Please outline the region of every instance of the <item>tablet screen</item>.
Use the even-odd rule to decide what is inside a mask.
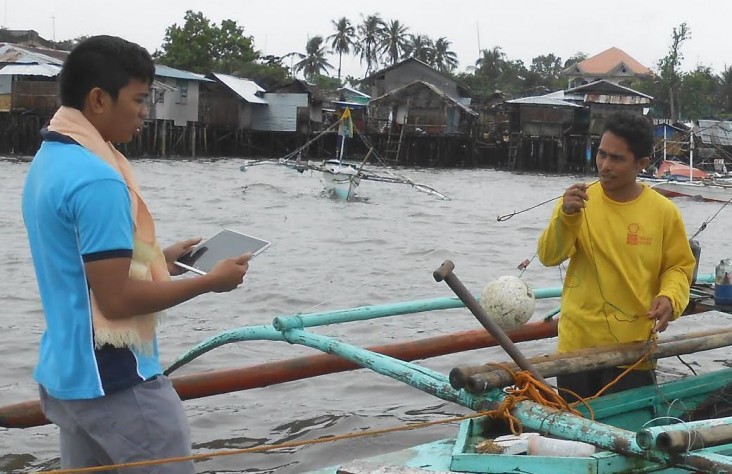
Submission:
[[[270,242],[237,232],[231,230],[225,229],[195,247],[192,251],[178,259],[177,264],[182,267],[195,272],[202,274],[208,273],[220,260],[238,256],[244,253],[251,252],[254,257],[269,247]]]

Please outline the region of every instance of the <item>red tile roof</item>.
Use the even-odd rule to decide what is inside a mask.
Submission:
[[[578,65],[581,70],[586,74],[599,75],[607,74],[613,71],[621,63],[625,65],[629,70],[638,75],[643,75],[652,74],[651,70],[634,59],[619,48],[613,47],[582,61]]]

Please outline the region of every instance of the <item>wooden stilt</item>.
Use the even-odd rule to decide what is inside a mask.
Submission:
[[[161,126],[162,127],[161,132],[161,156],[166,158],[167,154],[166,146],[167,144],[167,121],[163,120]]]
[[[197,125],[194,121],[194,123],[192,123],[191,134],[191,157],[195,159],[196,157],[196,145]]]

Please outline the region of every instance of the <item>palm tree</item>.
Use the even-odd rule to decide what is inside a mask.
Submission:
[[[342,54],[350,54],[351,49],[354,45],[353,39],[355,35],[355,30],[348,18],[343,17],[336,21],[330,20],[336,32],[335,34],[329,36],[326,40],[331,41],[331,47],[333,51],[339,55],[338,72],[338,79],[340,82],[341,76]]]
[[[399,20],[392,20],[384,26],[383,37],[380,44],[381,51],[386,54],[392,64],[396,64],[405,54],[408,41],[408,29],[405,25],[401,24]]]
[[[505,59],[505,55],[500,46],[496,46],[491,49],[485,49],[481,51],[482,55],[476,62],[477,69],[475,74],[483,77],[490,88],[495,89],[498,87],[499,81],[504,71],[509,65]]]
[[[433,63],[436,68],[442,72],[451,72],[458,67],[458,61],[456,53],[450,50],[451,43],[446,37],[440,37],[435,41],[433,51]]]
[[[427,35],[416,34],[418,35],[411,35],[408,43],[407,44],[407,54],[412,57],[428,64],[432,64],[433,53],[434,53],[432,40]]]
[[[497,77],[502,70],[505,62],[505,54],[500,46],[496,46],[490,50],[486,49],[482,50],[482,56],[476,61],[476,65],[480,73],[490,76],[494,75]]]
[[[357,27],[358,33],[358,41],[355,46],[356,50],[360,56],[361,62],[366,62],[366,76],[368,76],[372,68],[372,66],[378,64],[378,48],[382,38],[385,26],[384,22],[377,13],[366,17],[362,16],[362,23]]]
[[[300,56],[304,58],[295,65],[295,71],[299,72],[302,71],[306,79],[310,79],[314,76],[321,74],[334,67],[324,58],[328,54],[328,50],[323,45],[324,39],[320,36],[315,36],[308,40],[306,46],[306,54]]]

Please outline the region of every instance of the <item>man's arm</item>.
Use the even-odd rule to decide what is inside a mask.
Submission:
[[[251,254],[245,254],[239,257],[221,261],[206,275],[172,281],[148,281],[134,280],[129,277],[131,258],[112,258],[87,262],[85,268],[90,288],[100,308],[108,319],[122,319],[164,310],[207,292],[225,292],[233,290],[242,283]]]
[[[70,196],[68,204],[68,218],[75,223],[80,255],[84,262],[84,268],[89,286],[102,312],[110,319],[123,318],[160,311],[204,293],[229,291],[241,284],[248,267],[249,254],[220,262],[207,275],[175,281],[146,281],[134,280],[129,277],[133,244],[133,224],[129,193],[122,180],[105,177],[88,183],[78,189]]]
[[[665,296],[670,300],[672,309],[672,319],[678,318],[688,304],[691,281],[695,264],[695,259],[690,247],[683,222],[678,209],[674,209],[674,216],[664,228],[662,256],[662,263],[659,275],[659,291],[658,296]]]
[[[582,216],[581,211],[571,215],[564,213],[561,201],[556,207],[549,223],[542,233],[538,241],[537,250],[537,254],[542,264],[546,266],[555,266],[560,264],[572,255],[575,250],[575,245],[578,235]]]

